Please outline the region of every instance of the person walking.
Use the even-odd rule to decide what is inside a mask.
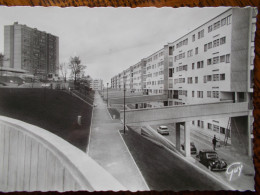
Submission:
[[[216,146],[217,140],[215,134],[213,140],[212,138],[213,150],[215,151],[216,150]]]

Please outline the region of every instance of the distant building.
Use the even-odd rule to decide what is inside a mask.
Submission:
[[[102,90],[103,88],[103,80],[99,79],[92,79],[90,83],[90,88],[91,86],[92,90]]]
[[[4,54],[6,59],[7,59],[4,63],[3,71],[16,72],[24,72],[41,77],[45,77],[49,74],[58,74],[59,54],[59,39],[58,37],[42,31],[40,31],[35,28],[30,28],[25,25],[19,24],[16,22],[12,25],[8,25],[4,27]]]

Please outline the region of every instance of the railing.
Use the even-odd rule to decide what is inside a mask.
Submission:
[[[95,191],[113,190],[116,191],[125,189],[120,183],[86,154],[59,137],[45,130],[18,120],[0,116],[0,191],[6,192],[15,191],[76,191],[80,190]]]
[[[148,109],[150,108],[142,109],[127,110],[125,113],[126,120],[126,124],[159,124],[179,122],[189,121],[196,120],[204,120],[208,119],[230,117],[241,116],[245,116],[249,114],[248,106],[248,102],[243,102],[233,103],[229,101],[225,102],[221,102],[201,104],[186,105],[172,106],[156,108]],[[124,115],[120,110],[120,118]]]

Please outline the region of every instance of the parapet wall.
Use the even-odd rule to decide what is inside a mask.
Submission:
[[[15,191],[75,191],[82,190],[91,191],[112,190],[116,191],[121,190],[126,190],[120,183],[86,154],[59,137],[45,130],[18,120],[0,116],[0,191],[6,192]]]

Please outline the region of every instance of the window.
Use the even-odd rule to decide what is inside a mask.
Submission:
[[[220,128],[220,132],[221,134],[225,134],[225,128],[221,127]]]
[[[211,98],[211,91],[207,91],[207,97]]]
[[[195,77],[195,83],[198,83],[198,77]]]
[[[219,63],[219,57],[214,57],[213,60],[213,64],[215,64]]]
[[[169,47],[169,55],[173,55],[173,47],[171,47],[173,46]]]
[[[183,68],[183,70],[187,71],[188,66],[186,65],[184,65]]]
[[[200,127],[200,120],[197,121],[197,126]]]
[[[196,47],[195,50],[195,55],[199,54],[198,53],[198,47]]]
[[[227,54],[226,57],[226,63],[230,63],[230,54]]]
[[[208,32],[211,32],[212,30],[212,25],[208,26]]]
[[[208,49],[211,49],[212,47],[212,42],[208,43]]]
[[[223,56],[220,56],[220,62],[225,62],[225,55],[221,55]]]
[[[221,26],[224,26],[226,23],[226,18],[225,18],[221,20]]]
[[[173,75],[173,70],[171,69],[169,69],[169,77],[172,77]]]
[[[203,61],[199,61],[198,63],[197,61],[197,69],[203,68]]]
[[[227,25],[231,24],[231,15],[227,17],[226,20]]]
[[[194,97],[195,92],[193,90],[192,93],[192,97]]]
[[[212,92],[213,98],[219,98],[219,91],[214,91]]]
[[[210,123],[208,123],[208,129],[212,130],[212,124]]]
[[[194,69],[195,64],[193,62],[192,65],[192,69]]]
[[[227,43],[226,42],[226,37],[222,37],[221,39],[220,37],[220,45]]]
[[[198,32],[198,39],[205,37],[204,36],[204,29]]]
[[[220,80],[225,80],[225,74],[220,74]]]
[[[204,52],[208,51],[207,50],[207,44],[205,44],[204,47]]]
[[[212,59],[207,59],[207,65],[211,65],[212,63]]]
[[[219,74],[213,74],[213,81],[219,81]]]
[[[213,47],[215,47],[219,46],[219,39],[215,40],[213,42]]]
[[[197,91],[197,97],[199,98],[203,98],[203,91]]]
[[[207,81],[212,81],[212,75],[207,75]]]
[[[215,23],[214,24],[214,30],[218,29],[220,26],[220,21],[219,21]]]
[[[195,33],[192,37],[192,40],[194,43],[195,39]]]
[[[188,84],[194,83],[192,81],[192,77],[188,77]]]
[[[187,57],[191,57],[193,54],[193,52],[192,54],[193,50],[189,50],[188,52],[187,50]]]

